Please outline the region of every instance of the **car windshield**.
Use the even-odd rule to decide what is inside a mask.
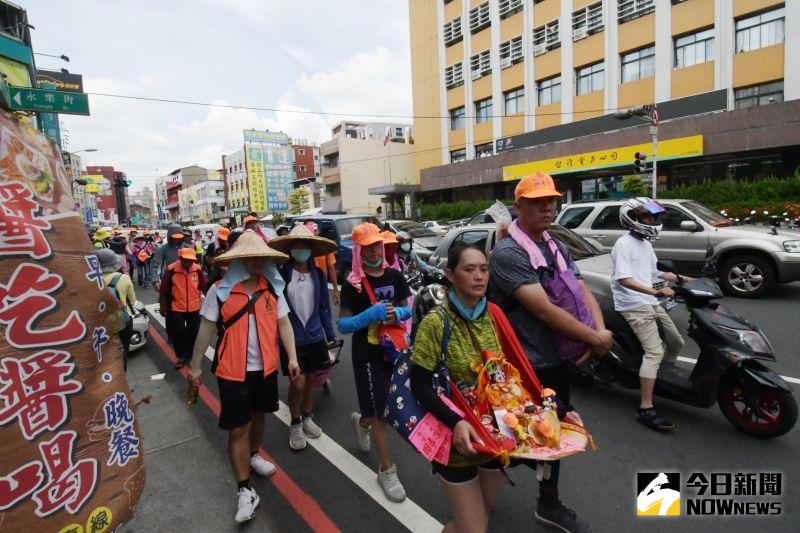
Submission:
[[[431,237],[436,237],[440,235],[423,225],[417,222],[411,221],[401,221],[393,224],[397,229],[399,231],[404,231],[409,233],[412,238]]]
[[[340,219],[335,221],[337,232],[341,238],[350,238],[352,232],[355,227],[362,223],[367,222],[378,223],[373,217],[355,217],[351,218]]]
[[[548,231],[549,234],[567,247],[573,259],[577,260],[604,254],[605,253],[575,232],[560,225],[552,225]]]
[[[695,201],[681,202],[682,206],[700,218],[705,222],[714,227],[719,227],[732,226],[733,222],[729,219],[715,212],[703,205]]]

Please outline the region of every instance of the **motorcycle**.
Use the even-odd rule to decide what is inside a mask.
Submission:
[[[716,402],[728,421],[741,432],[764,438],[776,437],[791,431],[797,420],[797,405],[790,386],[760,361],[777,361],[772,347],[762,330],[716,301],[724,296],[718,284],[708,277],[688,282],[679,277],[673,288],[676,301],[684,303],[690,315],[688,333],[701,350],[693,369],[685,369],[673,364],[661,364],[654,392],[660,396],[698,407],[709,408]],[[644,352],[636,336],[624,318],[601,301],[606,327],[615,333],[611,350],[602,360],[593,358],[580,367],[570,361],[573,367],[591,380],[616,387],[635,389],[639,387],[639,370]],[[672,261],[658,261],[658,269],[664,272],[677,273]],[[714,252],[710,249],[704,276],[714,270],[710,264]]]
[[[149,316],[145,309],[143,302],[137,301],[133,308],[132,318],[133,324],[133,329],[130,344],[129,351],[132,352],[144,346],[146,343],[149,330]]]

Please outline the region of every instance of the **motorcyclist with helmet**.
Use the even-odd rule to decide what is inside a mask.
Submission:
[[[646,197],[630,198],[620,209],[619,218],[621,226],[630,232],[617,240],[611,252],[613,274],[611,284],[615,308],[626,320],[641,343],[644,353],[639,373],[641,393],[640,402],[636,415],[638,421],[648,427],[660,430],[671,430],[675,427],[672,422],[658,413],[653,404],[653,393],[659,368],[663,360],[667,364],[674,364],[684,345],[684,341],[665,309],[657,303],[660,295],[671,299],[675,294],[671,288],[654,289],[652,285],[653,277],[669,281],[677,281],[677,274],[658,271],[657,259],[650,241],[659,235],[662,227],[658,216],[666,210],[658,202]],[[694,278],[681,275],[682,280],[690,281]],[[659,324],[663,331],[663,340],[659,333]],[[662,339],[666,347],[666,354],[662,344]]]
[[[398,247],[396,253],[400,263],[402,273],[407,276],[410,270],[418,269],[424,274],[426,274],[444,277],[444,272],[440,269],[430,265],[423,261],[413,249],[413,238],[407,231],[399,231],[395,236],[398,242]]]

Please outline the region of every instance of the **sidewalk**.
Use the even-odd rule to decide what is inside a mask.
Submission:
[[[144,491],[132,521],[124,526],[123,531],[130,532],[174,531],[189,529],[195,531],[242,531],[234,522],[236,488],[225,452],[226,446],[223,432],[210,433],[200,417],[210,417],[208,410],[201,404],[195,411],[184,403],[185,388],[180,374],[176,373],[152,344],[148,343],[146,347],[134,353],[129,362],[127,376],[135,402],[151,394],[151,403],[139,405],[136,413],[144,444],[147,479]],[[264,513],[257,513],[246,527],[258,531],[274,530]],[[150,375],[167,372],[164,380],[151,380]],[[259,490],[262,501],[266,494]]]

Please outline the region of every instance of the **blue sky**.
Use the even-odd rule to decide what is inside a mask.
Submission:
[[[70,63],[37,55],[37,68],[64,68],[83,75],[85,91],[288,109],[322,110],[330,112],[411,115],[411,91],[407,2],[400,0],[373,0],[297,1],[281,0],[107,1],[81,0],[60,1],[34,0],[22,2],[35,29],[32,33],[34,51],[71,57]],[[294,137],[320,142],[329,139],[329,127],[342,117],[249,111],[143,102],[92,96],[90,117],[61,115],[69,136],[69,149],[97,148],[99,152],[84,154],[84,165],[110,164],[127,173],[134,181],[134,190],[177,167],[193,164],[220,167],[220,154],[237,149],[243,128],[281,129]]]

